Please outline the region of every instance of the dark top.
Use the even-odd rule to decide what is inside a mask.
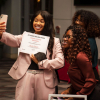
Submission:
[[[92,66],[93,68],[97,66],[98,58],[98,50],[97,45],[95,39],[96,38],[88,38],[91,50],[92,56]]]
[[[73,93],[77,94],[78,95],[89,95],[93,90],[95,86],[96,82],[96,81],[93,70],[92,65],[92,64],[89,60],[86,54],[82,52],[78,53],[78,54],[76,58],[76,60],[74,64],[69,66],[68,72],[71,82],[72,86],[71,86]]]
[[[33,70],[39,70],[38,65],[32,60],[31,59],[31,63],[28,69]]]

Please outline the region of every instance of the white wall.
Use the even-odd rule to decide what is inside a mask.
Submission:
[[[55,28],[57,25],[61,27],[60,31],[60,35],[59,36],[55,35],[61,39],[65,31],[70,24],[71,26],[72,18],[73,16],[76,11],[82,9],[91,11],[98,15],[100,18],[100,6],[74,6],[74,0],[54,0],[53,11],[54,25]],[[100,58],[100,46],[99,42],[100,44],[100,39],[96,38],[96,40],[98,48],[98,52],[99,54],[98,55],[99,60]]]
[[[53,13],[54,23],[54,27],[59,26],[60,26],[60,35],[58,36],[61,40],[62,36],[67,28],[71,23],[72,15],[73,17],[73,10],[74,12],[73,8],[73,4],[72,6],[73,2],[72,0],[54,0],[53,5],[54,3],[53,8]]]

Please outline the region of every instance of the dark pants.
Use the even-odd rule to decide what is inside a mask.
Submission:
[[[60,81],[57,69],[55,70],[57,77],[59,83]],[[58,86],[56,86],[55,89],[55,93],[58,94]]]
[[[100,84],[98,83],[97,83],[94,90],[93,91],[88,97],[87,100],[100,100]]]
[[[99,75],[95,67],[93,69],[95,76],[96,79],[99,80],[99,84],[100,82],[100,80]]]

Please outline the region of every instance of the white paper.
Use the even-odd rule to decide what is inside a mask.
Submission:
[[[39,52],[42,52],[46,54],[47,49],[49,41],[50,36],[49,38],[49,36],[39,35],[34,33],[26,32],[26,30],[23,34],[21,45],[19,51],[20,52],[21,52],[29,54],[35,54]]]

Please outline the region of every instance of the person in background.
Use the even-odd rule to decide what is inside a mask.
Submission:
[[[50,38],[47,49],[47,51],[46,56],[44,53],[40,52],[36,53],[38,54],[33,54],[31,55],[20,52],[18,57],[16,61],[11,68],[8,74],[14,79],[19,81],[18,82],[16,88],[15,100],[48,100],[48,95],[50,94],[54,94],[55,92],[55,88],[58,84],[57,76],[55,72],[55,69],[58,69],[64,66],[64,58],[60,42],[58,38],[53,37],[54,28],[53,23],[53,19],[51,15],[46,11],[39,11],[34,15],[33,16],[31,22],[32,27],[35,34],[49,36]],[[14,47],[18,47],[19,49],[22,39],[23,35],[13,35],[3,31],[5,31],[5,27],[3,27],[4,29],[2,31],[0,26],[0,41],[4,43],[9,46]],[[3,26],[3,23],[0,23],[1,26]],[[45,46],[45,43],[44,44]]]
[[[99,100],[100,98],[98,98],[99,96],[99,94],[94,94],[95,86],[98,81],[98,80],[95,79],[95,76],[93,70],[91,60],[92,62],[92,56],[90,47],[88,39],[88,37],[84,28],[78,25],[71,25],[73,26],[69,26],[66,31],[64,35],[63,36],[62,42],[62,46],[64,54],[64,56],[67,62],[71,63],[70,64],[68,71],[68,74],[70,78],[71,84],[71,86],[66,89],[66,90],[61,93],[62,94],[71,94],[82,95],[86,95],[88,96],[88,100]],[[91,98],[91,94],[96,96],[94,97],[96,98],[89,99]],[[73,100],[73,98],[68,98],[68,100],[72,99]],[[75,97],[74,99],[76,100]]]
[[[72,20],[72,24],[74,25],[78,24],[76,25],[80,25],[85,28],[86,32],[86,33],[88,36],[88,38],[92,54],[92,66],[96,79],[100,80],[99,79],[98,64],[98,50],[95,38],[100,36],[100,18],[94,13],[90,11],[84,10],[79,10],[77,11],[76,11],[74,15]]]

